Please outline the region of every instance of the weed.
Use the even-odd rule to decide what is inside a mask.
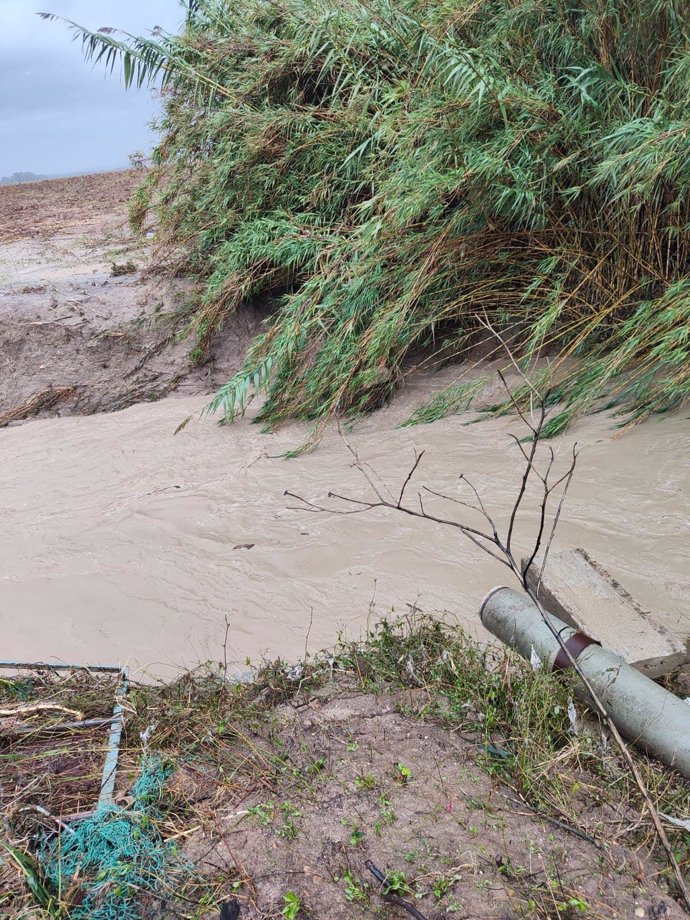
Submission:
[[[136,273],[137,267],[133,261],[129,260],[124,263],[113,263],[111,269],[111,276],[116,277]]]
[[[432,892],[436,900],[440,900],[445,897],[448,892],[457,882],[461,880],[459,876],[444,876],[442,875],[434,879],[432,886]]]
[[[271,801],[269,802],[253,806],[247,809],[248,813],[256,818],[258,822],[261,826],[266,828],[272,826],[275,818],[275,803]]]
[[[358,790],[372,790],[376,788],[377,784],[376,777],[370,773],[363,773],[355,778],[355,785]]]
[[[345,896],[348,901],[353,903],[367,900],[367,896],[364,888],[359,885],[350,871],[346,871],[343,876]]]
[[[319,757],[310,763],[307,768],[308,772],[315,775],[319,775],[325,770],[327,766],[327,762],[325,758]]]
[[[398,763],[395,765],[396,777],[397,781],[404,785],[408,783],[412,777],[412,770],[407,766],[402,763]]]
[[[564,912],[570,910],[574,910],[581,913],[585,913],[590,910],[590,906],[586,900],[580,897],[571,897],[566,901],[556,902],[556,909],[561,912]]]
[[[288,801],[284,801],[280,807],[282,818],[282,822],[276,832],[278,836],[291,840],[296,839],[299,835],[299,831],[296,820],[302,816],[300,809]]]
[[[303,907],[301,899],[294,891],[287,891],[283,896],[284,905],[280,915],[288,920],[296,920]]]
[[[384,793],[382,793],[379,798],[379,812],[383,825],[392,825],[396,820],[396,815],[389,797]]]
[[[365,834],[363,830],[355,825],[351,825],[351,831],[349,841],[352,846],[360,846],[363,842],[365,838]]]
[[[0,699],[25,701],[29,699],[32,693],[33,685],[30,679],[10,679],[0,678]]]
[[[403,896],[412,892],[412,889],[408,881],[404,872],[400,871],[387,873],[385,882],[382,887],[382,892],[384,895],[393,894]]]

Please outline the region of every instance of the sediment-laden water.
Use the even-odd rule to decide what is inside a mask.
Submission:
[[[477,609],[483,594],[510,575],[451,529],[386,511],[342,516],[293,511],[285,489],[321,502],[331,488],[361,497],[367,488],[337,430],[329,431],[316,451],[288,461],[278,456],[304,439],[306,428],[295,425],[268,436],[246,420],[222,429],[209,419],[194,422],[174,437],[180,419],[204,406],[204,398],[196,397],[139,405],[119,413],[36,421],[0,431],[0,634],[3,659],[130,663],[157,675],[210,658],[221,659],[228,621],[227,657],[236,667],[263,655],[293,657],[333,643],[342,629],[353,635],[386,614],[404,615],[414,605],[426,611],[444,611],[479,636]],[[682,414],[654,419],[615,439],[608,419],[600,415],[582,420],[556,444],[564,461],[574,439],[583,448],[555,546],[583,546],[670,629],[684,636],[690,627],[690,516],[687,419]],[[504,521],[516,491],[521,463],[506,434],[515,422],[499,420],[464,426],[470,414],[410,429],[393,427],[444,381],[444,375],[417,379],[390,408],[364,420],[346,437],[387,484],[400,486],[417,449],[427,451],[415,482],[459,496],[458,473],[470,474],[490,508]],[[536,511],[532,501],[519,540],[526,547]]]

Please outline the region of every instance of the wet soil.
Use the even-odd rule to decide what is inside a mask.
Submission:
[[[203,367],[190,360],[194,341],[184,336],[185,308],[193,289],[189,280],[159,277],[146,269],[155,231],[136,238],[127,225],[127,204],[142,175],[128,171],[0,187],[0,426],[31,416],[82,414],[115,410],[177,391],[186,395],[210,391],[239,368],[247,345],[264,315],[261,310],[246,309],[218,339]]]
[[[576,822],[556,804],[538,810],[498,777],[482,739],[423,718],[433,701],[433,688],[365,692],[354,675],[338,674],[322,686],[257,700],[253,718],[219,709],[220,724],[211,723],[185,756],[164,750],[163,757],[176,763],[156,803],[160,830],[175,846],[156,894],[142,897],[141,918],[218,920],[220,901],[239,908],[239,920],[341,920],[410,917],[406,907],[387,898],[370,865],[397,886],[396,893],[425,920],[681,920],[685,915],[672,896],[662,865],[653,858],[639,813],[612,790],[600,790],[584,764],[544,763],[544,774],[565,772],[578,787]],[[28,846],[38,830],[56,832],[56,819],[80,806],[90,812],[96,800],[99,770],[96,745],[77,754],[55,749],[52,758],[36,758],[37,745],[31,741],[3,748],[0,777],[14,792],[0,805],[15,834],[23,830],[22,846]],[[12,862],[0,858],[0,882],[8,917],[38,919],[24,877]],[[139,739],[126,732],[119,765],[116,802],[124,807],[132,802],[131,786],[140,766]],[[92,883],[88,872],[72,881],[63,897],[75,904]],[[158,743],[172,730],[153,722],[149,730]],[[169,720],[185,718],[172,703],[169,711],[155,710]],[[291,898],[301,906],[297,914],[283,913]],[[19,763],[8,762],[13,751],[24,755]],[[54,747],[67,746],[64,734]],[[194,707],[193,684],[187,704]]]
[[[614,831],[626,812],[588,802],[577,834],[534,813],[511,789],[488,775],[482,748],[441,727],[409,716],[426,704],[426,691],[373,695],[334,685],[278,708],[270,732],[271,745],[292,768],[275,772],[261,789],[248,782],[244,791],[238,775],[234,794],[208,777],[204,785],[194,771],[178,771],[169,790],[186,806],[189,825],[200,827],[188,836],[184,853],[211,877],[225,874],[228,898],[236,885],[242,920],[263,920],[280,917],[286,892],[295,892],[303,906],[299,916],[323,920],[350,920],[355,917],[410,917],[404,908],[385,899],[366,862],[370,861],[386,875],[401,873],[399,894],[428,920],[452,917],[461,920],[508,920],[512,918],[667,918],[685,916],[660,882],[655,865],[643,848],[634,853]],[[257,755],[269,755],[265,742],[251,736]]]

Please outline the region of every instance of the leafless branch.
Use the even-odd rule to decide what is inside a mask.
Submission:
[[[504,539],[476,488],[464,475],[460,477],[472,490],[476,505],[424,486],[423,491],[440,499],[480,514],[489,525],[490,532],[482,531],[460,520],[432,513],[425,508],[421,492],[417,493],[418,508],[405,502],[406,493],[419,467],[425,452],[417,453],[395,499],[385,486],[379,488],[374,479],[379,477],[367,464],[363,463],[355,450],[345,441],[354,461],[353,466],[362,474],[377,499],[367,500],[330,491],[328,497],[346,505],[354,505],[354,509],[320,506],[290,492],[284,493],[298,500],[304,510],[342,514],[358,514],[381,508],[391,510],[455,529],[490,557],[510,569],[539,611],[544,621],[585,688],[595,710],[614,738],[641,794],[687,907],[690,911],[690,894],[656,808],[629,749],[601,699],[567,647],[562,637],[540,602],[540,591],[544,570],[576,468],[578,459],[577,445],[573,446],[570,462],[563,473],[551,484],[550,479],[556,463],[556,453],[548,446],[545,468],[539,461],[538,450],[542,444],[547,412],[545,400],[525,376],[503,340],[487,321],[486,325],[498,338],[537,404],[538,417],[536,422],[530,420],[519,405],[502,374],[501,379],[518,416],[531,433],[529,451],[515,435],[510,435],[526,463],[511,511]],[[513,552],[513,537],[520,518],[529,483],[532,478],[541,484],[538,522],[527,563],[522,569]],[[548,531],[536,589],[529,586],[527,576],[543,545]],[[553,502],[557,495],[558,501],[554,511]]]
[[[421,451],[416,457],[414,463],[402,485],[397,504],[399,508],[402,504],[406,488],[413,477],[424,455],[424,451]]]

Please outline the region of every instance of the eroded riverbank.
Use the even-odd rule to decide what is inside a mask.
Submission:
[[[127,206],[142,175],[132,171],[37,182],[0,188],[0,428],[13,420],[43,414],[65,415],[112,411],[177,392],[189,395],[209,392],[240,367],[247,346],[258,327],[262,312],[250,309],[239,315],[226,335],[216,337],[203,364],[193,361],[194,337],[185,337],[186,308],[194,283],[172,271],[147,271],[156,234],[150,229],[142,236],[133,235],[127,223]]]
[[[240,365],[246,345],[261,320],[261,311],[246,311],[219,335],[204,368],[189,361],[193,341],[175,336],[174,311],[185,301],[142,271],[147,259],[146,240],[134,239],[126,226],[126,204],[137,177],[123,173],[4,188],[0,226],[0,416],[53,386],[69,394],[43,414],[60,415],[0,429],[0,635],[4,658],[131,663],[160,675],[207,658],[221,659],[228,618],[227,658],[238,667],[263,655],[293,657],[332,644],[341,628],[357,635],[369,622],[416,606],[428,612],[444,612],[481,636],[476,613],[482,595],[509,574],[451,530],[386,512],[344,516],[310,514],[282,494],[287,490],[310,500],[322,500],[331,488],[361,496],[366,487],[336,429],[328,432],[316,451],[287,462],[279,456],[304,441],[308,429],[296,424],[266,436],[247,419],[222,429],[211,419],[196,420],[175,437],[174,430],[189,413],[197,416],[216,386]],[[687,412],[650,420],[618,439],[604,415],[579,421],[557,445],[566,454],[575,439],[584,448],[556,542],[562,546],[583,546],[674,632],[687,635],[690,588],[690,517]],[[398,489],[419,449],[427,452],[416,482],[457,495],[459,473],[470,475],[499,519],[506,516],[516,493],[521,461],[507,434],[514,423],[503,420],[465,426],[471,414],[405,430],[394,427],[457,375],[450,369],[442,373],[411,376],[392,406],[360,422],[347,438],[385,481]],[[113,276],[112,267],[133,261],[135,272]],[[126,406],[125,411],[81,415]],[[536,522],[531,508],[525,523]]]

